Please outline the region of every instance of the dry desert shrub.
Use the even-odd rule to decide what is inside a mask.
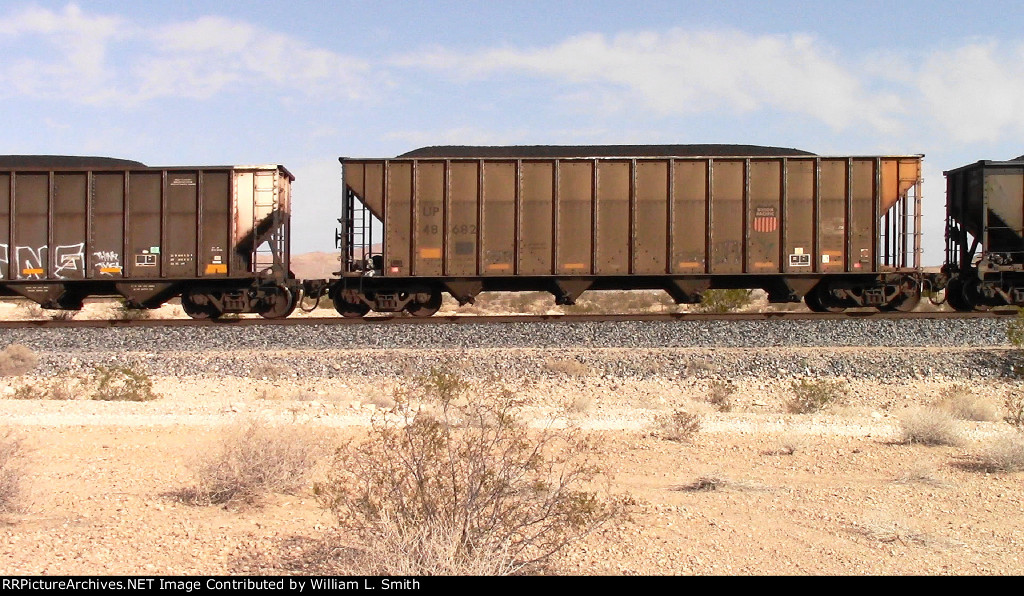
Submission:
[[[0,376],[16,376],[23,375],[35,368],[38,363],[38,356],[29,348],[21,344],[10,344],[0,351]]]
[[[858,532],[871,539],[885,543],[892,543],[897,542],[904,545],[916,545],[923,546],[931,544],[935,541],[926,534],[915,530],[897,520],[882,514],[875,514],[855,526]]]
[[[702,417],[698,414],[681,409],[677,409],[671,413],[658,416],[654,419],[655,429],[653,434],[660,438],[676,442],[691,442],[701,428]]]
[[[84,379],[73,376],[66,375],[47,379],[42,378],[30,380],[16,387],[10,395],[11,399],[26,400],[57,400],[64,401],[77,399],[86,391]]]
[[[23,459],[25,451],[21,437],[15,435],[9,429],[0,430],[0,511],[7,512],[18,510],[22,493],[25,473]]]
[[[366,440],[351,443],[338,451],[329,479],[316,489],[322,503],[336,515],[340,525],[356,533],[363,547],[346,561],[350,572],[365,575],[503,575],[543,570],[552,555],[576,542],[620,513],[622,504],[595,489],[602,472],[589,462],[594,447],[573,433],[560,433],[549,429],[533,432],[517,420],[512,392],[494,384],[473,384],[445,375],[432,375],[446,381],[440,385],[420,377],[403,394],[432,393],[431,401],[440,405],[430,414],[410,407],[408,401],[400,401],[396,415],[376,419]]]
[[[197,482],[195,486],[178,493],[182,500],[195,505],[224,504],[258,505],[269,493],[292,493],[303,485],[309,473],[323,453],[320,441],[306,429],[291,426],[273,425],[258,419],[251,419],[227,427],[215,452],[209,457],[199,463],[196,470]]]
[[[1003,435],[995,439],[977,458],[978,467],[985,471],[992,472],[1017,472],[1024,471],[1024,435],[1015,433]]]
[[[585,414],[593,412],[596,407],[596,403],[593,397],[588,395],[577,395],[572,401],[569,406],[569,411],[574,413]]]
[[[594,370],[589,366],[572,358],[566,359],[561,359],[549,358],[545,360],[545,368],[550,371],[559,374],[576,377],[585,377],[594,375]]]
[[[606,291],[588,292],[581,296],[575,305],[565,307],[565,312],[574,314],[597,313],[634,313],[665,312],[674,309],[675,305],[670,296],[661,290],[644,290]]]
[[[844,382],[824,379],[810,379],[802,378],[791,383],[791,389],[794,396],[784,404],[787,412],[797,414],[806,414],[819,412],[833,405],[842,403],[846,396],[846,386]]]
[[[1024,431],[1024,391],[1017,390],[1013,390],[1007,393],[1004,403],[1004,406],[1007,414],[1003,419],[1009,424],[1019,430]]]
[[[944,389],[935,406],[949,412],[956,419],[979,421],[996,421],[1000,419],[997,407],[990,401],[973,393],[967,385],[956,384]]]
[[[732,397],[736,390],[735,386],[732,382],[715,380],[710,383],[706,401],[712,405],[720,412],[729,412],[733,409]]]
[[[689,484],[672,487],[670,490],[686,492],[742,491],[762,491],[769,489],[763,485],[743,480],[739,480],[716,474],[701,476]]]
[[[954,419],[948,412],[934,407],[918,407],[907,410],[900,418],[900,423],[903,442],[937,446],[954,446],[962,443],[962,437]]]

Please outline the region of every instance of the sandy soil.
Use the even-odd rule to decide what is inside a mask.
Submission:
[[[692,399],[707,391],[697,380],[687,396],[652,382],[602,384],[599,380],[567,375],[529,387],[522,396],[524,418],[536,424],[574,425],[600,441],[599,463],[613,476],[612,490],[635,500],[629,518],[611,524],[558,557],[556,571],[576,574],[1024,574],[1024,475],[980,473],[970,466],[972,456],[1009,427],[1004,422],[958,422],[964,444],[951,448],[901,443],[899,417],[911,404],[932,402],[950,383],[943,380],[855,385],[845,406],[824,414],[784,414],[779,404],[787,381],[746,380],[738,386],[733,412],[721,413],[702,403],[703,426],[692,442],[676,443],[652,434],[656,417],[681,406],[696,409]],[[0,517],[0,574],[227,574],[323,572],[316,559],[324,543],[355,545],[336,531],[334,519],[318,505],[309,487],[294,495],[273,495],[259,508],[186,505],[174,493],[193,484],[195,467],[217,449],[219,437],[234,424],[256,417],[302,426],[332,442],[363,433],[368,420],[386,406],[390,388],[361,380],[198,378],[156,380],[160,400],[144,403],[0,399],[0,417],[28,446],[26,488],[21,510]],[[997,402],[1008,386],[991,381],[979,390],[982,397]],[[717,490],[691,490],[701,478],[714,480]]]

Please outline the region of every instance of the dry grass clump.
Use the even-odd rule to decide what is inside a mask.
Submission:
[[[573,314],[600,313],[633,313],[666,312],[675,310],[675,305],[670,296],[662,290],[640,290],[610,291],[604,290],[587,292],[580,296],[575,305],[564,307],[565,312]]]
[[[936,407],[947,411],[954,417],[962,420],[985,421],[996,421],[1000,419],[998,408],[991,401],[973,393],[967,385],[955,384],[945,389],[936,403]]]
[[[349,556],[347,572],[365,575],[501,575],[544,570],[551,556],[585,536],[620,513],[620,503],[593,489],[602,472],[589,462],[593,447],[575,435],[546,430],[534,433],[516,419],[512,392],[493,384],[472,384],[437,370],[432,375],[415,379],[404,395],[431,394],[422,401],[440,404],[431,415],[410,407],[408,401],[400,402],[398,415],[377,419],[366,440],[341,448],[327,481],[316,488],[322,503],[337,516],[339,524],[360,536],[363,548]]]
[[[23,465],[23,458],[25,451],[21,437],[15,435],[8,429],[0,431],[0,511],[7,512],[18,510],[23,489],[25,471]]]
[[[806,414],[819,412],[831,406],[842,403],[845,399],[847,390],[844,382],[835,380],[802,378],[791,383],[791,390],[794,396],[784,404],[787,412],[797,414]]]
[[[559,374],[576,377],[585,377],[594,375],[594,370],[589,366],[574,359],[559,359],[549,358],[545,360],[545,368],[549,371]]]
[[[596,402],[592,396],[588,395],[577,395],[572,401],[569,406],[569,411],[574,413],[585,414],[593,412],[596,407]]]
[[[899,484],[922,484],[939,487],[944,487],[949,486],[949,484],[937,478],[935,467],[929,464],[921,463],[917,463],[904,470],[894,481]]]
[[[1014,390],[1008,392],[1004,402],[1004,406],[1007,413],[1004,419],[1007,423],[1019,430],[1024,430],[1024,391]]]
[[[36,367],[38,363],[38,356],[29,348],[21,344],[10,344],[0,351],[0,376],[19,376],[27,373]]]
[[[760,491],[767,490],[767,487],[759,484],[747,481],[734,479],[715,474],[700,476],[690,484],[675,486],[670,490],[686,492],[742,491]]]
[[[663,439],[678,442],[691,442],[701,428],[703,418],[698,414],[681,409],[677,409],[671,413],[662,415],[655,418],[655,426],[654,435]]]
[[[64,401],[77,399],[86,392],[85,381],[79,377],[71,376],[62,376],[54,378],[35,379],[15,387],[13,393],[9,395],[12,399],[25,400],[57,400]]]
[[[922,546],[931,544],[935,541],[926,534],[915,530],[896,520],[880,515],[876,515],[857,525],[857,530],[866,537],[884,543],[899,543],[905,545],[913,544]]]
[[[934,407],[919,407],[907,410],[900,418],[900,422],[903,442],[937,446],[954,446],[962,443],[963,439],[954,419],[948,412]]]
[[[196,486],[181,492],[179,496],[186,502],[198,505],[221,504],[236,504],[257,505],[270,493],[292,493],[302,486],[323,451],[315,436],[311,436],[307,429],[289,426],[273,425],[256,418],[227,427],[216,451],[209,457],[198,464]]]
[[[992,472],[1019,472],[1024,471],[1024,435],[1015,433],[1003,435],[994,440],[976,459],[978,467],[985,471]]]
[[[736,390],[735,385],[727,381],[717,381],[711,381],[706,399],[706,401],[720,412],[728,412],[732,410],[733,406],[732,397]]]

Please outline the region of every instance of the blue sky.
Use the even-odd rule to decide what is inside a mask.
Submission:
[[[338,156],[382,157],[434,144],[742,143],[798,147],[821,155],[925,153],[925,264],[941,263],[944,189],[941,171],[982,159],[1007,159],[1024,153],[1024,2],[831,1],[518,2],[218,2],[109,2],[4,2],[0,34],[0,103],[3,119],[0,153],[90,154],[131,158],[153,165],[282,163],[296,174],[294,251],[333,250],[333,220],[339,212]]]

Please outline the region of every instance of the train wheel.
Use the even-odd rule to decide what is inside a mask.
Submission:
[[[364,302],[353,303],[344,300],[339,293],[333,300],[335,308],[343,317],[350,318],[359,318],[365,316],[370,310],[370,306]]]
[[[978,284],[969,282],[963,285],[962,294],[967,304],[971,306],[975,311],[984,312],[990,311],[995,305],[985,303],[985,297],[980,294],[978,290]]]
[[[283,286],[278,286],[279,293],[275,294],[273,299],[269,307],[259,312],[261,316],[267,319],[275,319],[284,318],[290,315],[294,310],[297,303],[293,294],[289,289]]]
[[[214,318],[220,314],[215,312],[215,309],[209,303],[205,304],[197,304],[193,297],[188,294],[181,295],[181,305],[184,312],[191,318],[199,320]]]
[[[435,289],[431,293],[428,302],[411,302],[406,308],[407,312],[416,317],[428,317],[434,315],[440,308],[442,304],[442,296],[440,291]]]
[[[813,291],[816,295],[815,298],[822,309],[820,312],[841,313],[845,311],[847,307],[839,300],[835,298],[829,290],[827,285],[818,284]]]
[[[916,282],[911,279],[905,279],[906,287],[909,291],[902,292],[890,302],[882,307],[882,310],[904,312],[910,312],[914,310],[920,302],[921,298],[920,288],[918,287]]]
[[[804,296],[804,301],[809,310],[820,313],[827,312],[819,300],[816,291],[813,289]]]
[[[973,306],[966,298],[964,294],[964,286],[958,279],[951,279],[948,283],[945,290],[946,302],[954,309],[961,312],[969,312],[973,310]]]

